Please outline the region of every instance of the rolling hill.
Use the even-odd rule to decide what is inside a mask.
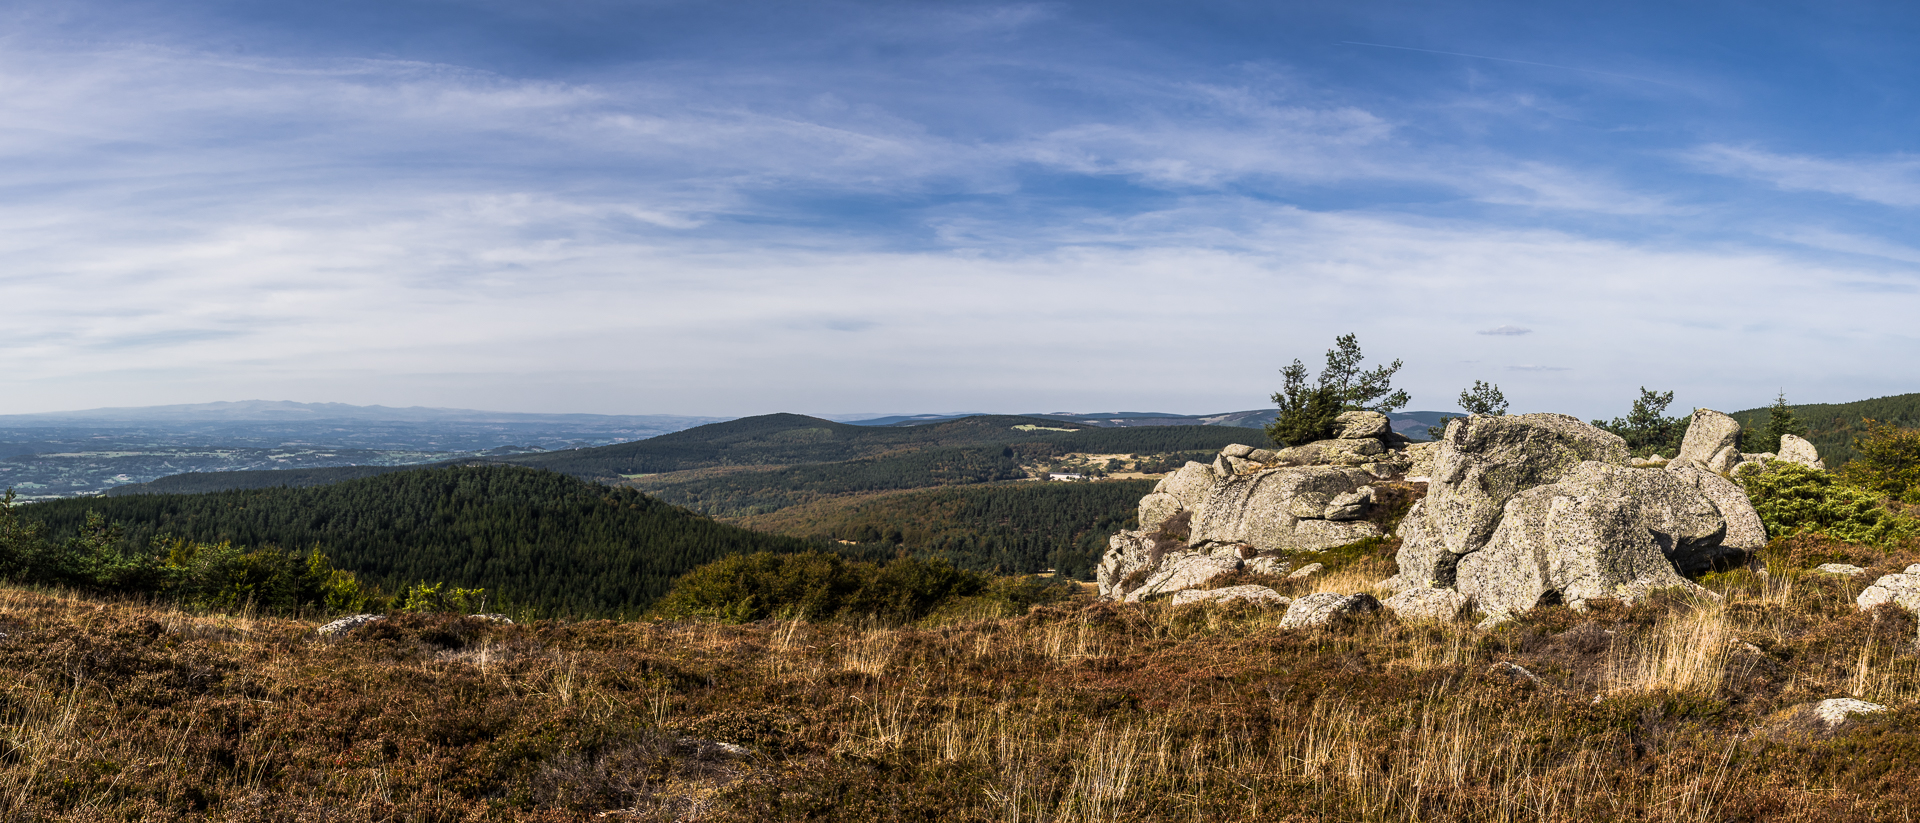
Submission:
[[[279,487],[197,494],[154,494],[50,501],[23,506],[22,515],[45,522],[51,535],[73,535],[91,510],[123,526],[126,547],[142,551],[154,537],[169,535],[205,542],[231,541],[248,547],[322,548],[336,564],[392,591],[418,581],[443,581],[465,587],[483,587],[512,605],[531,607],[543,614],[600,615],[636,614],[664,593],[677,575],[728,554],[762,551],[787,552],[821,548],[819,543],[732,527],[627,489],[609,488],[548,471],[496,465],[407,470],[301,488]]]

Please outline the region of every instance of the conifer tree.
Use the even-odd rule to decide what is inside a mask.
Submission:
[[[1410,398],[1405,391],[1392,388],[1390,379],[1403,365],[1401,360],[1369,370],[1360,368],[1364,358],[1355,335],[1350,333],[1336,337],[1336,346],[1326,352],[1326,365],[1319,374],[1316,384],[1309,387],[1306,381],[1307,369],[1298,359],[1283,370],[1283,389],[1271,398],[1280,409],[1276,419],[1267,429],[1268,436],[1277,444],[1288,446],[1299,445],[1332,437],[1336,415],[1344,411],[1365,410],[1389,413],[1405,406]]]
[[[1784,435],[1790,434],[1803,437],[1809,432],[1808,427],[1797,420],[1784,395],[1784,390],[1780,390],[1775,402],[1769,409],[1769,421],[1766,431],[1767,443],[1773,451],[1779,448]]]

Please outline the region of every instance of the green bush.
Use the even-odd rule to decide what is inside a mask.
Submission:
[[[1771,537],[1782,537],[1800,533],[1818,533],[1843,541],[1884,547],[1920,534],[1920,523],[1884,508],[1879,495],[1841,481],[1831,474],[1786,461],[1770,461],[1763,469],[1741,475],[1748,495]]]
[[[411,612],[470,614],[485,611],[486,597],[484,589],[449,588],[443,583],[429,584],[423,581],[409,588],[399,610]]]
[[[794,554],[757,553],[731,556],[695,569],[682,577],[655,608],[656,615],[672,618],[704,617],[731,622],[748,622],[762,619],[801,617],[817,620],[869,616],[891,623],[909,623],[965,598],[989,598],[1017,610],[1063,598],[1078,588],[1071,583],[1030,577],[1003,579],[955,568],[945,561],[906,557],[879,564],[849,560],[836,554],[810,552]]]

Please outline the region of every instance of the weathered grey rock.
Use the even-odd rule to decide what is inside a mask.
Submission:
[[[1156,491],[1141,498],[1138,510],[1138,526],[1143,531],[1155,531],[1167,520],[1183,508],[1181,501],[1173,495]]]
[[[1488,675],[1517,684],[1536,685],[1540,683],[1539,678],[1527,669],[1509,661],[1500,661],[1489,666]]]
[[[1884,575],[1862,592],[1856,599],[1857,608],[1864,610],[1886,603],[1892,603],[1911,613],[1920,614],[1920,574],[1913,574],[1913,568],[1909,568],[1908,573]]]
[[[1821,470],[1825,469],[1824,463],[1812,443],[1798,436],[1791,434],[1784,434],[1781,440],[1778,459]]]
[[[1233,573],[1241,568],[1242,562],[1238,557],[1227,557],[1186,553],[1167,555],[1142,585],[1126,594],[1126,602],[1139,602],[1181,590],[1199,587],[1222,575]]]
[[[1220,454],[1211,468],[1217,477],[1228,477],[1261,469],[1261,465],[1245,458]]]
[[[1120,599],[1125,593],[1121,588],[1122,583],[1135,571],[1145,567],[1151,559],[1153,540],[1143,531],[1122,530],[1110,537],[1109,548],[1096,568],[1096,579],[1100,596],[1107,599]]]
[[[1914,575],[1920,575],[1920,564],[1915,564],[1909,566],[1903,570],[1905,574]]]
[[[1423,621],[1449,622],[1458,618],[1470,600],[1467,595],[1453,589],[1427,588],[1409,588],[1383,601],[1382,605],[1402,620],[1410,622]]]
[[[1336,439],[1318,441],[1304,445],[1278,450],[1275,455],[1278,462],[1299,466],[1316,465],[1345,466],[1356,466],[1369,462],[1376,462],[1378,456],[1385,454],[1387,450],[1380,440],[1372,438]]]
[[[481,613],[479,614],[471,614],[469,617],[487,620],[493,622],[511,625],[515,622],[505,614],[493,613]]]
[[[1193,550],[1198,553],[1221,557],[1228,557],[1243,561],[1255,551],[1249,544],[1209,544]]]
[[[1327,508],[1336,495],[1327,492],[1313,491],[1305,491],[1295,495],[1288,504],[1288,511],[1292,516],[1302,519],[1325,519]]]
[[[1855,576],[1865,573],[1867,569],[1853,565],[1838,563],[1828,563],[1815,567],[1814,571],[1827,574],[1846,576]]]
[[[1855,716],[1879,713],[1887,710],[1886,706],[1850,698],[1835,698],[1821,701],[1796,705],[1775,714],[1754,731],[1754,737],[1761,739],[1792,740],[1806,741],[1828,739],[1841,732]]]
[[[699,760],[730,760],[750,757],[753,753],[750,749],[736,744],[688,737],[683,737],[676,740],[676,745]]]
[[[1737,442],[1741,428],[1737,421],[1723,413],[1709,409],[1696,409],[1686,431],[1678,457],[1695,461],[1709,466],[1717,454],[1730,447],[1734,448],[1734,454],[1738,455]],[[1726,469],[1715,469],[1722,472]]]
[[[1410,466],[1404,471],[1409,480],[1419,480],[1424,481],[1429,478],[1438,455],[1441,441],[1434,441],[1425,443],[1418,443],[1407,446],[1405,450]]]
[[[1156,484],[1154,492],[1168,494],[1178,500],[1181,508],[1196,511],[1204,502],[1217,477],[1207,464],[1189,461],[1181,468],[1163,478]]]
[[[1277,463],[1278,455],[1274,450],[1262,448],[1257,448],[1243,456],[1248,459],[1263,464]]]
[[[1319,550],[1380,534],[1377,525],[1363,521],[1334,523],[1329,521],[1303,518],[1293,513],[1293,502],[1304,495],[1325,495],[1324,500],[1356,490],[1372,480],[1371,476],[1357,470],[1313,466],[1268,469],[1216,481],[1193,517],[1190,545],[1206,543],[1249,543],[1262,553],[1283,550]]]
[[[1245,457],[1253,451],[1254,447],[1242,444],[1232,444],[1225,447],[1221,450],[1220,454],[1232,457]]]
[[[1849,716],[1857,714],[1867,714],[1885,712],[1889,708],[1883,705],[1850,698],[1836,698],[1821,701],[1813,706],[1813,715],[1830,728],[1845,722]]]
[[[1454,585],[1459,556],[1447,550],[1436,535],[1430,530],[1423,510],[1427,502],[1425,498],[1416,501],[1403,518],[1396,534],[1402,540],[1402,546],[1396,556],[1399,572],[1385,584],[1390,590],[1398,591],[1410,588],[1450,587]]]
[[[1288,574],[1288,579],[1292,580],[1305,579],[1323,570],[1325,564],[1317,563],[1311,563]]]
[[[1286,575],[1292,568],[1292,563],[1282,558],[1270,556],[1259,556],[1246,561],[1243,570],[1249,573],[1276,576]]]
[[[1359,468],[1378,479],[1384,480],[1406,475],[1413,465],[1407,461],[1380,461],[1360,464]]]
[[[1429,479],[1429,489],[1423,509],[1430,534],[1456,555],[1475,551],[1491,537],[1507,500],[1525,489],[1555,482],[1582,462],[1591,460],[1626,467],[1630,459],[1622,438],[1562,414],[1529,414],[1513,416],[1474,416],[1449,424]]]
[[[1522,612],[1545,602],[1563,602],[1578,608],[1595,599],[1635,600],[1657,589],[1680,588],[1712,595],[1679,575],[1647,527],[1648,517],[1635,493],[1636,473],[1659,474],[1595,461],[1582,462],[1562,481],[1525,490],[1508,500],[1496,531],[1481,549],[1462,556],[1455,571],[1455,586],[1488,611]]]
[[[316,634],[324,637],[347,632],[366,624],[387,619],[384,615],[366,614],[358,614],[337,619],[315,629]]]
[[[1504,611],[1497,611],[1489,614],[1473,628],[1478,632],[1489,632],[1514,621],[1512,614]]]
[[[1738,450],[1737,446],[1726,446],[1705,463],[1707,469],[1713,472],[1724,475],[1731,474],[1742,461],[1742,455]]]
[[[1375,496],[1372,486],[1363,486],[1353,491],[1335,496],[1326,504],[1323,516],[1325,520],[1344,521],[1356,520],[1363,517],[1368,507],[1374,502]]]
[[[1740,488],[1684,458],[1671,461],[1665,470],[1631,468],[1623,440],[1561,415],[1528,415],[1517,418],[1471,418],[1450,428],[1429,482],[1429,493],[1401,523],[1400,574],[1389,583],[1393,589],[1455,586],[1489,612],[1520,612],[1541,603],[1565,601],[1577,607],[1598,598],[1633,600],[1655,589],[1676,587],[1705,592],[1679,576],[1678,569],[1704,570],[1721,558],[1757,549],[1765,543],[1764,528]],[[1526,418],[1544,417],[1536,432]],[[1600,458],[1567,462],[1585,453]]]
[[[1196,602],[1211,602],[1222,603],[1232,600],[1244,600],[1261,606],[1287,606],[1291,601],[1268,587],[1256,585],[1242,585],[1210,590],[1199,590],[1191,589],[1175,592],[1170,601],[1173,605],[1183,605]]]
[[[1703,470],[1690,462],[1672,461],[1665,470],[1670,474],[1688,480],[1712,503],[1725,523],[1725,530],[1719,544],[1722,556],[1737,552],[1755,552],[1767,545],[1767,537],[1764,524],[1745,492],[1738,485],[1719,475]]]
[[[1391,424],[1387,415],[1371,411],[1348,411],[1338,415],[1335,420],[1338,427],[1336,437],[1343,439],[1376,438],[1385,438],[1391,431]]]
[[[1304,596],[1292,601],[1281,621],[1281,628],[1308,628],[1324,626],[1354,616],[1378,611],[1380,604],[1372,595],[1363,593],[1344,595],[1333,593],[1319,593]]]

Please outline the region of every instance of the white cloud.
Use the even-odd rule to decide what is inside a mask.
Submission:
[[[1692,155],[1695,162],[1715,173],[1759,180],[1786,190],[1819,191],[1887,205],[1903,207],[1920,206],[1920,156],[1904,154],[1877,157],[1842,159],[1773,153],[1751,148],[1717,144],[1703,147]]]
[[[0,412],[256,397],[513,409],[741,414],[782,409],[1152,407],[1197,413],[1263,406],[1284,361],[1315,360],[1337,334],[1356,331],[1375,361],[1403,357],[1416,405],[1448,407],[1459,389],[1511,359],[1515,316],[1555,333],[1526,341],[1533,365],[1502,369],[1516,408],[1604,412],[1640,384],[1690,387],[1702,402],[1744,403],[1747,389],[1849,385],[1841,400],[1910,384],[1919,373],[1882,363],[1848,372],[1854,351],[1912,349],[1913,283],[1905,274],[1726,246],[1698,249],[1396,213],[1362,203],[1319,212],[1237,193],[1350,183],[1418,189],[1460,214],[1471,201],[1579,214],[1672,215],[1666,200],[1580,166],[1419,141],[1391,114],[1274,82],[1198,82],[1111,71],[1054,69],[1085,96],[1129,105],[1057,111],[984,85],[954,90],[969,110],[1016,109],[1003,130],[936,127],[898,90],[863,94],[746,70],[666,66],[608,81],[535,81],[419,62],[242,60],[138,47],[88,53],[0,53],[0,156],[12,170],[0,202],[0,285],[7,297]],[[1018,194],[1034,168],[1076,180],[1109,176],[1174,194],[1111,206],[1091,197],[1057,209]],[[908,225],[879,230],[832,213],[837,198],[860,198],[856,206]],[[887,200],[928,194],[956,201],[905,217]],[[1021,15],[980,25],[1019,27]]]
[[[1388,216],[1318,214],[1231,198],[1197,201],[1117,231],[1127,246],[1099,242],[1112,226],[1034,225],[1033,232],[1087,241],[989,257],[929,252],[737,248],[578,230],[593,204],[549,200],[502,214],[497,199],[476,205],[430,196],[396,199],[385,195],[336,204],[338,211],[265,213],[168,237],[112,242],[69,225],[71,243],[39,265],[64,277],[8,275],[26,288],[10,290],[6,411],[261,395],[476,407],[737,413],[791,409],[1103,406],[1174,405],[1193,412],[1264,406],[1285,360],[1315,360],[1337,334],[1355,331],[1373,360],[1407,359],[1403,380],[1422,407],[1490,374],[1460,359],[1505,360],[1504,343],[1459,330],[1519,312],[1555,327],[1555,336],[1528,345],[1535,364],[1504,368],[1503,388],[1518,407],[1603,414],[1637,385],[1688,386],[1690,403],[1764,402],[1755,390],[1825,381],[1849,351],[1910,348],[1896,333],[1920,307],[1912,294],[1860,303],[1843,284],[1894,277],[1759,253],[1651,251],[1549,231],[1516,231]],[[1187,227],[1235,213],[1237,228],[1196,241]],[[1890,387],[1920,376],[1880,364],[1869,382]],[[19,218],[17,207],[0,210],[0,234]]]
[[[1879,257],[1909,263],[1920,263],[1920,248],[1892,242],[1879,238],[1815,227],[1807,227],[1778,232],[1774,236],[1784,240],[1812,247],[1851,254]]]
[[[1526,335],[1531,333],[1532,329],[1511,325],[1504,325],[1476,332],[1481,335],[1512,336]]]

